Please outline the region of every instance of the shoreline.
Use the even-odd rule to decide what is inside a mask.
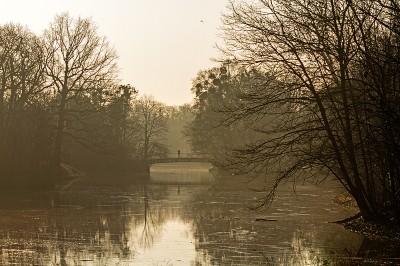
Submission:
[[[355,215],[344,219],[340,221],[332,222],[340,224],[346,229],[351,231],[365,235],[366,237],[389,241],[394,241],[400,243],[400,228],[396,225],[394,221],[365,221],[361,215],[354,199],[347,191],[336,196],[333,200],[334,203],[339,205],[347,209],[355,212]]]

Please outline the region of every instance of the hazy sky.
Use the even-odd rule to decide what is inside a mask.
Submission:
[[[0,24],[11,22],[19,23],[26,26],[37,34],[41,34],[53,19],[56,14],[67,11],[74,17],[91,17],[98,27],[99,35],[106,35],[110,43],[117,51],[119,55],[120,78],[123,84],[130,84],[136,87],[141,94],[152,94],[159,100],[169,104],[182,104],[191,101],[193,97],[190,91],[192,80],[199,70],[211,67],[216,64],[209,59],[217,56],[219,52],[214,48],[215,43],[219,42],[218,35],[220,24],[220,15],[226,7],[227,0],[117,0],[113,1],[97,0],[15,0],[11,1],[3,1],[0,11]]]

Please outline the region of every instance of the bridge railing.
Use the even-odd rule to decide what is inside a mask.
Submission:
[[[208,157],[203,155],[190,152],[171,152],[167,154],[165,154],[167,155],[162,157],[166,158],[201,158]]]
[[[210,158],[202,157],[167,157],[165,158],[154,158],[149,160],[149,163],[161,163],[178,162],[210,162]]]

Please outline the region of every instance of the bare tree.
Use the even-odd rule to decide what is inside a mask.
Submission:
[[[379,195],[380,201],[384,203],[384,207],[390,210],[396,220],[400,224],[400,205],[398,204],[400,187],[400,162],[399,158],[400,152],[399,133],[400,127],[399,88],[400,80],[398,74],[400,70],[399,64],[400,60],[400,7],[398,1],[382,0],[378,1],[366,1],[362,3],[355,2],[351,7],[356,16],[355,24],[360,30],[361,38],[355,38],[360,54],[358,61],[358,69],[361,73],[355,77],[364,89],[364,107],[360,111],[364,112],[368,126],[365,130],[368,134],[368,151],[364,156],[370,158],[369,171],[378,181],[374,183],[379,185],[381,191]]]
[[[44,56],[43,48],[41,40],[26,28],[15,24],[7,24],[0,27],[0,155],[7,159],[8,164],[18,164],[14,168],[19,168],[30,165],[32,160],[36,161],[40,156],[33,156],[37,151],[33,150],[35,145],[34,142],[40,136],[34,136],[34,132],[39,131],[38,125],[41,118],[39,113],[35,113],[43,103],[43,97],[40,96],[45,89]]]
[[[249,3],[230,1],[230,10],[224,17],[224,38],[227,44],[221,49],[224,54],[223,61],[228,60],[236,64],[255,67],[268,73],[269,79],[249,89],[243,97],[243,103],[236,109],[231,117],[234,121],[269,115],[275,117],[272,129],[266,130],[258,124],[255,129],[265,134],[264,138],[250,145],[246,149],[237,151],[236,157],[243,168],[263,171],[276,170],[278,174],[273,186],[266,188],[269,192],[260,202],[260,207],[270,202],[279,183],[291,177],[298,178],[300,172],[305,172],[304,177],[311,176],[319,170],[330,172],[355,198],[362,214],[367,220],[379,216],[387,205],[384,186],[387,181],[387,164],[398,164],[394,154],[385,151],[386,157],[379,163],[374,160],[378,157],[371,155],[379,149],[370,145],[378,136],[370,136],[385,125],[376,124],[376,117],[370,117],[379,106],[374,105],[377,96],[360,82],[358,78],[363,71],[360,62],[365,47],[362,41],[367,31],[375,35],[376,20],[370,16],[368,12],[357,12],[352,2],[344,0],[337,1],[329,0],[317,1],[295,0],[261,0]],[[397,193],[399,187],[397,174],[391,174],[389,180],[397,179],[390,193]],[[396,145],[395,137],[391,139],[388,143]],[[371,6],[366,3],[362,8],[370,10]],[[381,49],[377,42],[375,48]],[[376,167],[377,163],[383,167]]]
[[[105,37],[98,36],[96,28],[93,22],[89,19],[84,19],[80,18],[76,19],[71,18],[69,14],[64,13],[55,17],[48,30],[46,30],[43,36],[46,50],[46,71],[52,82],[56,93],[58,102],[57,121],[55,140],[51,163],[51,167],[57,168],[60,163],[63,137],[66,124],[68,121],[68,101],[76,100],[78,96],[86,94],[95,89],[101,84],[107,83],[115,79],[117,54],[109,45]]]
[[[163,139],[167,130],[165,108],[163,104],[155,100],[153,97],[145,95],[140,98],[135,102],[134,109],[135,115],[138,121],[138,125],[140,129],[138,138],[140,147],[142,151],[142,160],[150,160],[153,156],[157,155],[161,156],[166,154],[168,149],[167,148],[163,141]]]

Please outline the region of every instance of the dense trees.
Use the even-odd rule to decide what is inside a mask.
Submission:
[[[241,88],[249,86],[253,80],[255,72],[247,72],[236,69],[228,70],[228,67],[223,66],[201,71],[193,81],[192,91],[195,95],[195,103],[193,107],[194,117],[193,121],[189,123],[186,132],[190,139],[193,150],[199,155],[212,158],[213,162],[221,167],[226,163],[232,149],[237,148],[248,142],[254,137],[254,133],[246,128],[244,123],[238,123],[232,124],[227,120],[226,111],[230,110],[240,103]]]
[[[157,101],[151,96],[146,95],[139,98],[136,102],[134,106],[135,113],[137,114],[137,121],[139,128],[139,139],[138,148],[140,151],[143,160],[147,160],[155,156],[164,156],[168,153],[168,149],[163,141],[165,134],[167,130],[166,119],[166,109],[164,105]]]
[[[89,96],[79,97],[79,105],[72,101],[69,107],[69,114],[70,120],[64,130],[65,137],[63,141],[64,147],[61,154],[62,162],[74,165],[80,169],[99,172],[111,172],[122,171],[126,168],[124,165],[134,158],[136,141],[134,135],[136,128],[132,115],[132,103],[135,99],[137,92],[131,85],[114,85],[94,92]]]
[[[19,25],[11,24],[7,24],[0,27],[0,147],[0,166],[4,171],[6,177],[13,168],[17,172],[28,171],[38,165],[41,160],[47,159],[47,151],[49,147],[45,144],[46,140],[46,135],[50,129],[49,118],[49,112],[51,108],[49,94],[45,92],[46,87],[45,83],[46,79],[44,71],[44,50],[40,39],[27,29]]]
[[[265,188],[269,193],[259,202],[262,207],[272,198],[279,183],[290,178],[322,178],[327,171],[339,181],[355,198],[363,216],[367,219],[383,216],[395,217],[400,222],[399,193],[399,112],[398,108],[399,82],[398,76],[399,68],[398,6],[395,1],[364,1],[359,3],[354,1],[308,1],[302,0],[280,1],[260,1],[247,2],[231,1],[229,10],[223,17],[224,26],[223,33],[225,44],[222,48],[224,62],[229,62],[238,69],[255,69],[259,72],[253,81],[239,85],[242,92],[234,103],[223,109],[228,113],[224,119],[230,123],[244,123],[258,134],[247,146],[234,152],[235,165],[245,171],[272,172],[276,174],[276,180],[271,187]],[[200,102],[202,96],[197,95]]]
[[[112,131],[106,135],[114,136],[110,139],[111,145],[115,151],[114,154],[118,151],[123,159],[131,159],[135,157],[138,129],[137,125],[137,120],[133,112],[133,103],[135,102],[138,92],[135,88],[128,84],[129,85],[120,85],[112,100],[107,107],[107,116],[106,125],[102,128]]]
[[[168,148],[162,140],[166,127],[165,118],[166,114],[164,105],[147,96],[137,99],[138,91],[130,85],[119,85],[117,79],[116,52],[110,47],[105,37],[98,36],[94,23],[90,19],[74,18],[65,13],[57,16],[42,36],[37,36],[21,25],[7,24],[0,27],[0,186],[50,186],[56,182],[61,175],[60,165],[69,164],[83,170],[107,172],[147,170],[146,161],[155,155],[160,156],[167,153]]]

